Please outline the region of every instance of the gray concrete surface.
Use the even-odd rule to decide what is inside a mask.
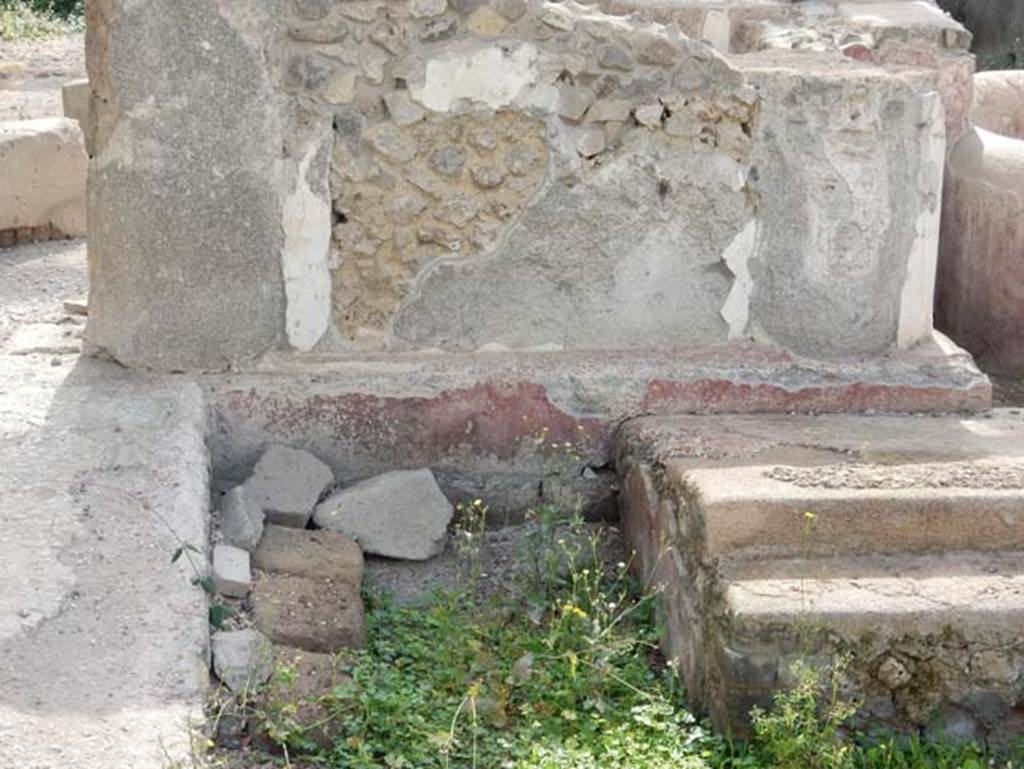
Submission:
[[[113,364],[48,353],[9,355],[12,332],[21,323],[64,323],[60,299],[82,294],[85,279],[84,244],[53,242],[0,252],[0,515],[0,757],[0,766],[21,769],[107,769],[112,766],[163,769],[170,761],[189,759],[188,722],[201,714],[208,644],[205,595],[190,584],[187,559],[170,564],[179,536],[204,550],[207,536],[208,470],[204,441],[206,414],[199,390],[185,381],[134,377]]]

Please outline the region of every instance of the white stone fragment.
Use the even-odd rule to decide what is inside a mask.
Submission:
[[[429,469],[388,472],[334,493],[316,508],[313,521],[322,528],[342,532],[358,542],[365,552],[399,559],[426,560],[444,551],[447,527],[453,515],[453,507],[441,491]]]
[[[252,582],[249,552],[230,545],[218,545],[214,548],[212,573],[214,588],[218,594],[226,597],[243,598],[251,591]]]

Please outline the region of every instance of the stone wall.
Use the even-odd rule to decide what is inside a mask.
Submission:
[[[90,186],[91,344],[127,364],[163,369],[225,369],[277,349],[351,354],[369,351],[584,350],[754,341],[820,360],[884,354],[929,338],[945,134],[959,132],[964,99],[967,34],[934,7],[923,3],[834,3],[813,11],[789,4],[555,3],[538,0],[273,0],[95,0],[89,4],[89,66],[98,123]]]

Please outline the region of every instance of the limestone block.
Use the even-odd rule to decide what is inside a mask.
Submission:
[[[313,521],[322,528],[342,532],[356,540],[365,552],[394,558],[425,560],[441,553],[446,543],[447,527],[454,513],[453,507],[441,491],[429,469],[393,471],[356,484],[333,494],[317,506]]]
[[[252,628],[240,630],[215,632],[211,638],[214,673],[232,692],[242,692],[256,689],[270,678],[274,670],[273,647],[264,635]]]
[[[224,597],[243,598],[250,592],[252,581],[250,566],[250,557],[247,551],[228,545],[218,545],[214,548],[213,557],[212,574],[215,591]]]
[[[262,509],[269,523],[302,528],[308,523],[314,507],[322,494],[335,479],[330,468],[309,452],[280,445],[272,445],[266,449],[246,483],[246,493],[252,503]]]
[[[65,118],[46,118],[36,120],[0,122],[0,196],[0,231],[31,227],[50,226],[60,234],[69,237],[83,237],[86,232],[86,175],[88,162],[81,131],[75,121]]]

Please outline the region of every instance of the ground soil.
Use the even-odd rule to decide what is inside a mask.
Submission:
[[[16,41],[0,40],[0,121],[29,119],[62,116],[61,86],[69,81],[86,77],[84,49],[84,34],[76,33],[42,40]]]

